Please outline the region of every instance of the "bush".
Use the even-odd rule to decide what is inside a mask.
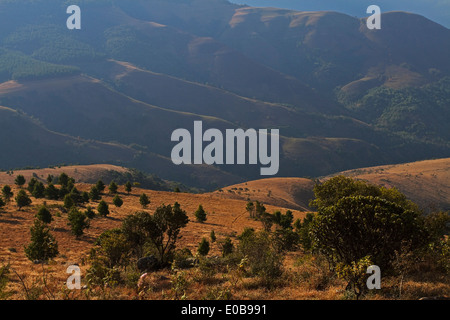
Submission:
[[[228,255],[233,253],[234,247],[234,246],[230,238],[228,237],[224,239],[224,240],[221,244],[221,252],[223,257],[225,257]]]
[[[395,252],[401,250],[406,242],[411,250],[419,248],[425,244],[427,238],[423,222],[418,214],[413,211],[406,210],[400,206],[379,197],[365,196],[342,197],[335,205],[320,209],[311,226],[311,232],[314,248],[328,257],[333,264],[342,263],[350,265],[359,261],[365,257],[370,256],[375,264],[386,270],[390,265],[395,257]]]
[[[250,275],[259,276],[263,283],[265,285],[269,287],[273,285],[277,278],[281,276],[283,271],[282,267],[284,258],[276,249],[273,245],[273,242],[268,232],[263,231],[259,232],[254,232],[244,237],[241,237],[238,248],[241,255],[247,259],[247,262],[250,269]]]

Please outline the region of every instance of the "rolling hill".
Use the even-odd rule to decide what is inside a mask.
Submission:
[[[0,1],[0,99],[0,105],[19,112],[49,134],[40,140],[42,148],[29,148],[26,154],[17,151],[17,146],[31,136],[11,133],[21,131],[16,127],[8,129],[12,140],[4,143],[7,158],[0,162],[0,167],[5,170],[29,166],[45,167],[59,163],[80,164],[110,163],[137,169],[204,190],[213,190],[224,186],[260,178],[258,166],[175,166],[170,159],[172,131],[179,128],[191,129],[195,120],[202,120],[205,128],[229,129],[244,128],[279,128],[281,136],[280,177],[322,176],[354,168],[450,157],[450,139],[446,125],[450,119],[447,106],[450,100],[449,81],[450,30],[419,15],[400,12],[383,13],[383,30],[369,31],[365,26],[365,20],[334,12],[304,12],[273,8],[256,8],[238,5],[222,0],[79,1],[83,14],[82,30],[68,30],[65,26],[65,5],[56,0],[42,1]],[[81,140],[84,147],[67,148],[75,140]],[[91,144],[109,150],[95,153]]]
[[[295,178],[276,178],[256,180],[234,185],[227,186],[213,193],[223,198],[259,201],[267,204],[282,205],[289,208],[306,211],[311,210],[308,206],[310,200],[314,199],[313,188],[316,183],[325,181],[335,176],[342,175],[389,188],[396,188],[412,201],[418,204],[425,213],[440,210],[446,211],[450,209],[450,187],[448,183],[450,176],[450,158],[446,158],[408,163],[355,169],[336,173],[331,175],[315,179]]]

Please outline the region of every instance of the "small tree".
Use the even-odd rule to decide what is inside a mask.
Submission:
[[[216,241],[216,237],[215,232],[213,229],[210,234],[210,238],[212,243],[214,243]]]
[[[87,206],[85,213],[85,215],[86,215],[88,219],[93,219],[95,216],[95,212],[93,211],[91,206]]]
[[[102,180],[98,180],[96,184],[97,190],[98,190],[100,194],[104,191],[105,187],[106,187]]]
[[[26,182],[26,180],[23,175],[18,175],[15,180],[15,184],[21,188],[23,187],[23,186]]]
[[[30,194],[33,192],[35,186],[38,182],[38,181],[35,177],[31,178],[28,184],[27,189]]]
[[[105,217],[110,214],[109,209],[109,207],[107,203],[103,200],[101,200],[97,208],[98,214],[104,217]]]
[[[199,206],[195,213],[194,214],[196,218],[197,222],[203,223],[204,222],[207,220],[207,214],[203,208],[202,205],[199,205]]]
[[[0,208],[3,208],[6,204],[6,203],[0,196]]]
[[[75,202],[74,202],[72,197],[71,194],[66,194],[64,198],[64,205],[63,203],[64,208],[68,209],[68,210],[75,206]]]
[[[54,176],[50,174],[48,175],[46,180],[48,185],[53,184]]]
[[[221,244],[221,248],[222,256],[224,257],[232,253],[234,249],[234,246],[230,238],[228,237],[226,237]]]
[[[5,185],[2,189],[2,194],[6,202],[9,203],[10,199],[13,197],[13,193],[10,186],[9,185]]]
[[[117,207],[121,207],[123,205],[123,201],[120,197],[120,196],[116,194],[114,198],[113,199],[113,204]]]
[[[181,228],[185,227],[189,220],[189,219],[185,211],[181,209],[180,204],[176,203],[173,206],[169,205],[163,205],[157,208],[150,221],[149,222],[149,238],[150,240],[158,251],[160,257],[160,261],[164,266],[168,261],[168,259],[175,249],[176,242],[180,237]]]
[[[148,197],[145,193],[142,193],[140,197],[140,200],[139,200],[142,207],[145,208],[150,204],[150,201]]]
[[[15,199],[17,205],[19,208],[20,211],[23,207],[28,206],[32,203],[32,201],[27,194],[25,190],[21,189],[18,193]]]
[[[132,190],[132,185],[130,181],[128,181],[125,185],[125,190],[129,195]]]
[[[62,186],[68,187],[69,181],[69,177],[66,173],[62,172],[64,173],[61,173],[58,179],[58,183]]]
[[[68,215],[69,225],[70,225],[72,234],[76,236],[78,238],[82,235],[84,234],[84,229],[88,228],[89,226],[89,222],[88,217],[77,209],[76,208],[72,208]]]
[[[59,191],[53,184],[49,184],[46,188],[45,191],[45,195],[47,199],[54,200],[58,200],[59,198]]]
[[[38,181],[39,182],[36,182],[32,191],[32,196],[38,199],[40,198],[44,198],[45,196],[45,187],[43,183]]]
[[[108,189],[109,187],[109,192],[112,194],[116,194],[118,190],[118,185],[113,181],[112,181],[109,186]]]
[[[51,212],[48,209],[44,204],[39,210],[37,214],[36,213],[36,218],[43,222],[43,223],[50,224],[53,219]]]
[[[210,243],[208,242],[206,238],[203,238],[201,242],[199,243],[198,252],[200,255],[205,256],[209,253],[210,249]]]
[[[101,196],[100,193],[101,193],[97,186],[92,186],[89,193],[89,198],[93,201],[101,200]]]
[[[31,243],[25,247],[25,253],[28,259],[32,261],[47,261],[50,259],[52,259],[58,255],[58,245],[56,240],[50,233],[45,223],[41,221],[36,219],[33,225],[30,230],[31,234]]]

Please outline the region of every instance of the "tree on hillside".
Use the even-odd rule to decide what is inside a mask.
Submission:
[[[58,246],[57,242],[54,237],[50,234],[49,230],[46,224],[36,218],[33,225],[30,230],[31,236],[31,243],[25,247],[25,253],[28,259],[32,261],[47,261],[50,259],[52,259],[58,255]]]
[[[200,204],[197,210],[196,210],[194,214],[196,218],[197,222],[203,223],[204,222],[207,220],[207,214],[203,208],[202,204],[201,206]]]
[[[177,240],[180,238],[180,229],[185,227],[189,221],[189,219],[185,211],[181,209],[180,204],[176,203],[173,206],[169,205],[162,205],[156,209],[149,222],[149,236],[150,240],[156,248],[159,254],[159,259],[163,266],[168,262],[168,259],[175,250]]]
[[[63,186],[68,187],[69,181],[69,177],[66,173],[62,172],[64,173],[61,173],[58,179],[58,181],[59,185]]]
[[[112,194],[116,194],[118,190],[118,185],[113,181],[112,181],[109,186],[109,192]]]
[[[0,208],[3,208],[6,204],[6,203],[0,196]]]
[[[76,236],[76,238],[78,238],[82,235],[84,234],[84,229],[88,228],[90,224],[89,221],[88,217],[82,212],[75,208],[72,208],[68,215],[69,225],[70,225],[72,234]]]
[[[109,207],[107,203],[103,200],[101,200],[97,208],[98,214],[104,217],[105,217],[110,214],[109,209]]]
[[[98,180],[95,186],[96,186],[96,187],[100,194],[104,191],[106,186],[105,185],[102,180]]]
[[[16,196],[15,201],[16,199],[16,203],[20,210],[24,207],[30,205],[32,202],[25,190],[21,189]]]
[[[35,217],[44,223],[48,224],[52,222],[53,218],[51,213],[45,205],[41,206],[41,207]]]
[[[116,194],[114,198],[113,199],[113,204],[117,207],[121,207],[123,205],[123,201],[120,197],[120,196]]]
[[[132,190],[132,185],[130,181],[126,181],[128,182],[125,184],[125,190],[129,195]]]
[[[93,201],[101,200],[101,197],[100,192],[97,186],[95,185],[96,186],[92,186],[89,193],[89,198]]]
[[[38,181],[39,182],[36,182],[33,189],[31,193],[33,197],[37,198],[37,199],[46,197],[45,196],[45,187],[43,183]]]
[[[5,185],[2,189],[2,194],[7,204],[10,200],[13,196],[13,193],[11,187],[9,185]]]
[[[139,200],[142,207],[145,208],[150,204],[150,201],[148,197],[145,193],[142,193]]]
[[[49,184],[45,189],[45,195],[47,199],[52,200],[58,200],[59,198],[59,191],[53,184]]]
[[[404,208],[394,203],[378,197],[368,196],[350,196],[341,198],[335,205],[321,208],[312,223],[311,232],[314,249],[324,254],[333,265],[342,264],[346,266],[350,266],[364,258],[369,257],[372,262],[386,271],[391,265],[397,252],[403,251],[406,244],[411,251],[424,245],[427,238],[423,222],[418,213]]]
[[[73,200],[72,196],[70,194],[66,194],[64,198],[64,202],[63,206],[68,210],[72,209],[71,208],[75,206],[75,202]]]
[[[210,245],[209,241],[205,238],[202,238],[202,240],[199,244],[197,252],[202,256],[206,256],[209,253],[210,249]]]
[[[23,175],[18,175],[15,180],[15,184],[21,188],[23,187],[23,186],[26,182],[26,180]]]

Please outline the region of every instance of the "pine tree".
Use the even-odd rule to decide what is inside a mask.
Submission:
[[[43,222],[44,223],[49,224],[53,220],[51,212],[49,211],[45,205],[43,205],[39,210],[37,214],[36,213],[36,218]]]
[[[90,190],[89,195],[90,199],[93,201],[101,200],[101,197],[100,192],[97,186],[92,186]]]
[[[130,181],[128,181],[125,185],[125,190],[129,195],[132,190],[132,185]]]
[[[145,208],[151,203],[150,202],[149,198],[148,197],[145,193],[142,193],[140,197],[140,203],[144,209]]]
[[[102,180],[98,180],[96,184],[97,190],[98,190],[100,194],[104,191],[105,187],[106,187]]]
[[[204,238],[203,238],[199,245],[198,249],[198,253],[203,256],[205,256],[209,253],[210,247],[210,243]]]
[[[9,203],[10,200],[13,196],[13,194],[10,186],[9,185],[5,185],[2,189],[2,194],[6,202]]]
[[[25,253],[28,259],[32,261],[47,261],[50,259],[52,259],[58,255],[58,245],[54,237],[50,233],[48,228],[46,224],[36,218],[33,225],[30,230],[31,234],[31,243],[25,247]]]
[[[21,188],[23,187],[23,186],[26,182],[26,180],[23,175],[18,175],[15,180],[15,184]]]
[[[30,205],[32,202],[25,190],[21,189],[18,193],[15,199],[16,201],[16,203],[20,210],[24,207]]]
[[[89,226],[89,222],[88,217],[77,209],[76,208],[72,208],[68,215],[69,225],[70,225],[72,234],[76,236],[78,238],[82,235],[84,234],[84,229],[88,228]]]
[[[98,214],[105,217],[110,214],[109,210],[109,207],[107,203],[103,200],[99,203],[99,204],[97,208]]]
[[[117,195],[113,198],[113,204],[117,207],[121,207],[123,204],[123,200],[119,197],[121,196]]]
[[[207,214],[203,208],[200,204],[197,210],[194,214],[196,218],[197,221],[202,223],[206,221],[207,219]]]
[[[118,185],[113,181],[112,181],[109,186],[109,192],[112,194],[116,194],[118,190]]]

